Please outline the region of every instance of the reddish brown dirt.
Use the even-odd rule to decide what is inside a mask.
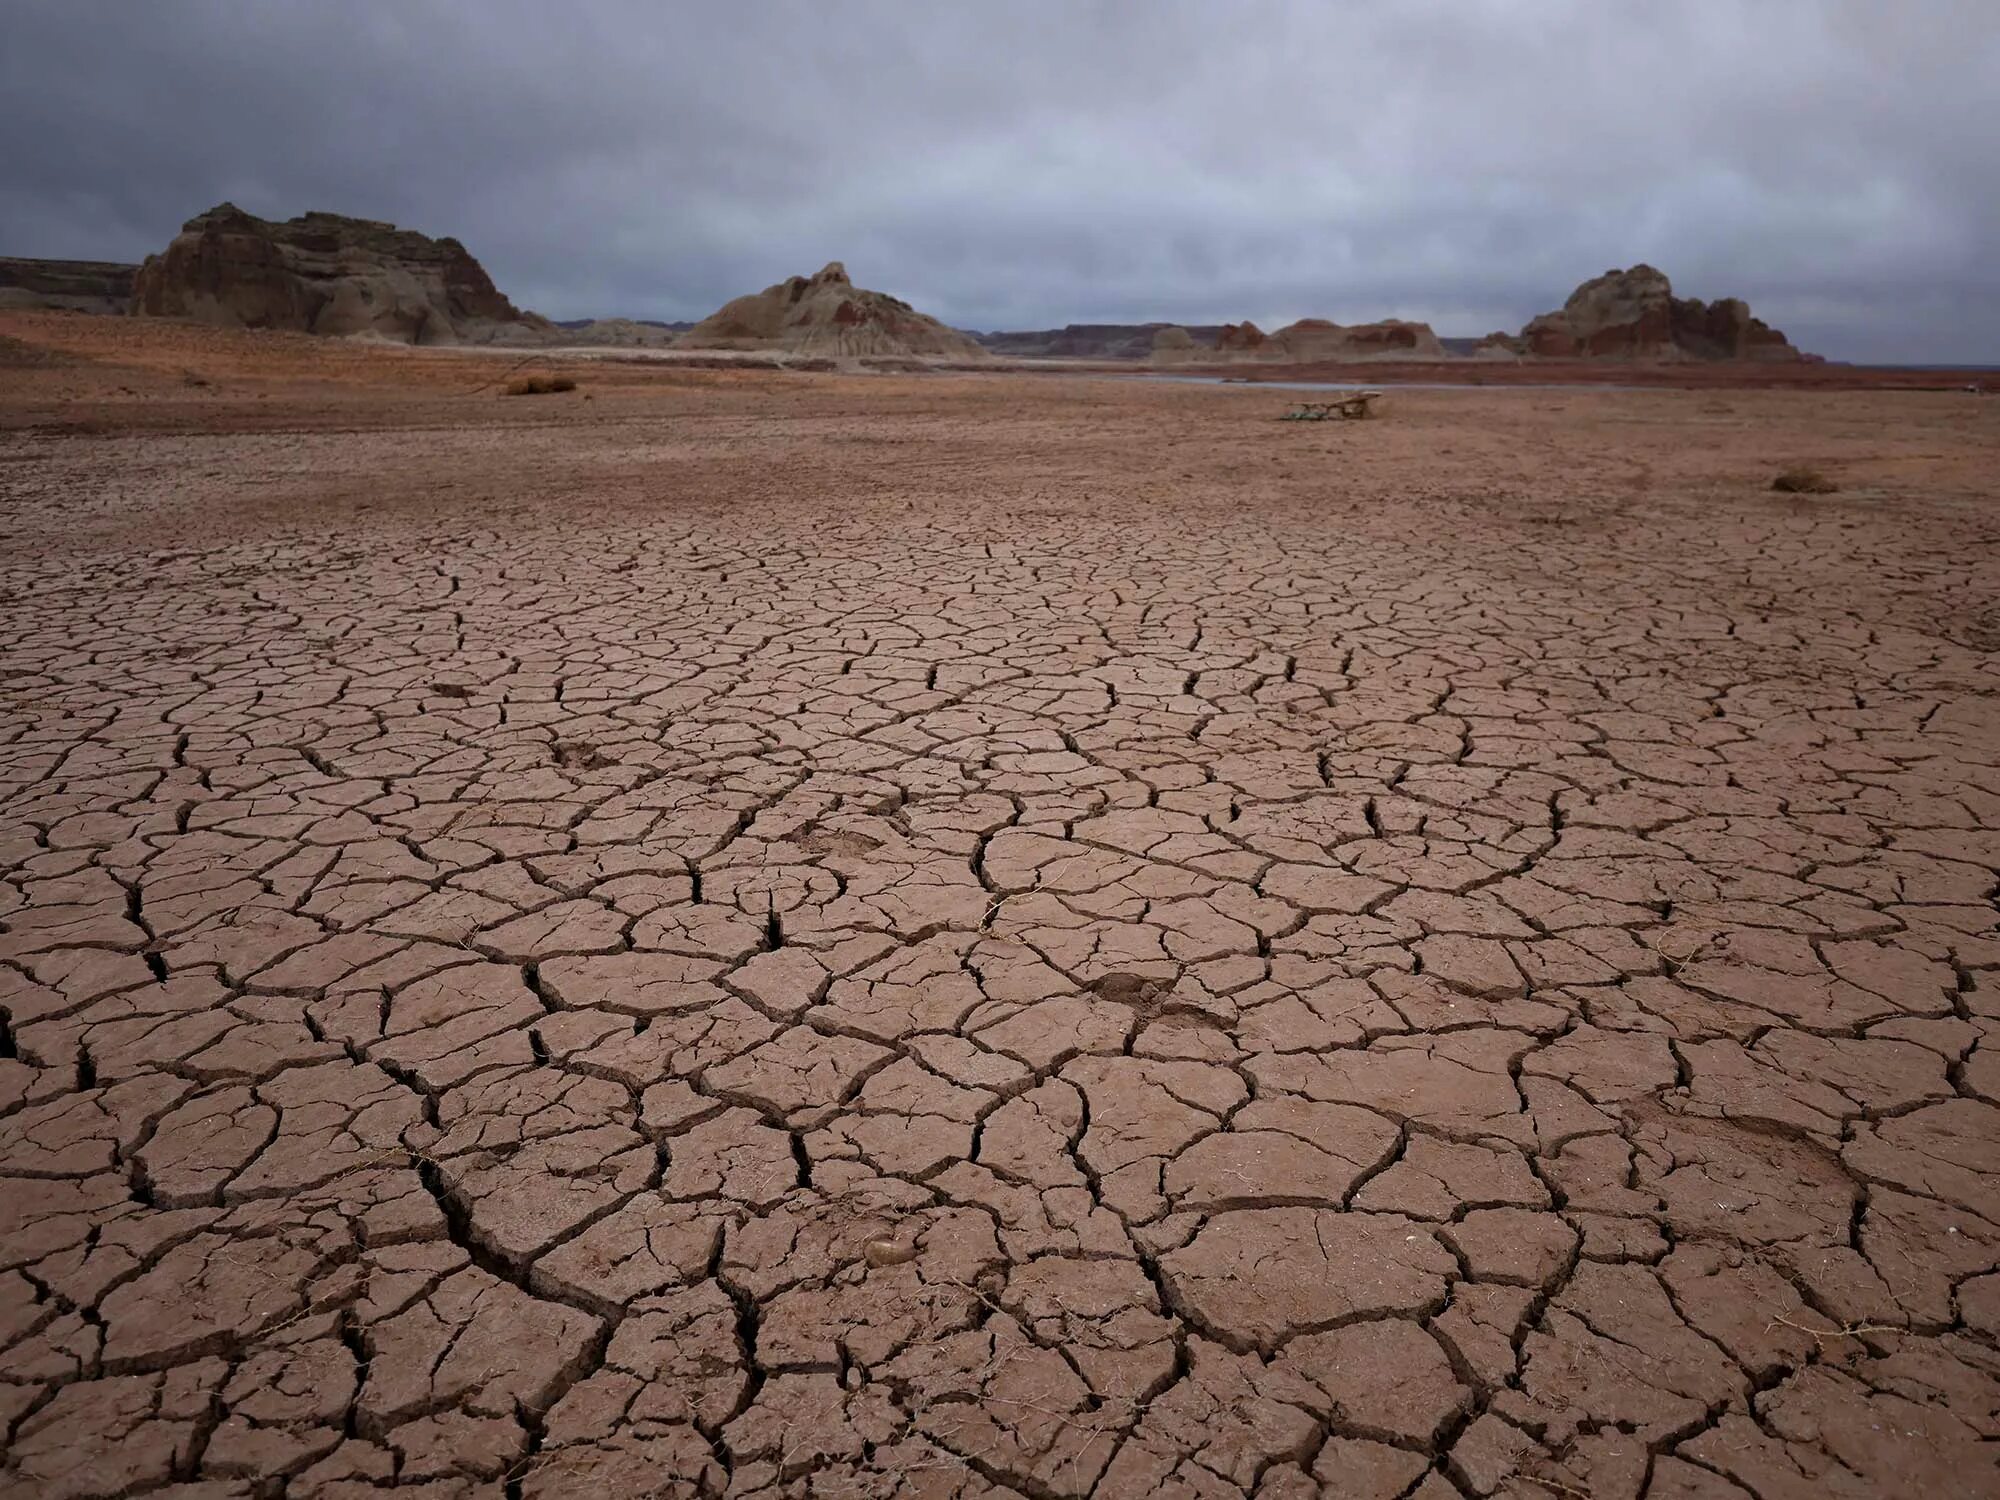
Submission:
[[[577,394],[508,400],[486,385],[507,362],[25,316],[0,320],[0,727],[7,815],[0,823],[0,1419],[8,1496],[351,1497],[401,1484],[431,1496],[1780,1497],[1993,1495],[2000,1417],[2000,993],[2000,403],[1937,395],[1404,392],[1375,423],[1280,425],[1281,393],[1044,378],[726,375],[579,365]],[[1814,462],[1844,486],[1826,498],[1770,495],[1772,473]]]

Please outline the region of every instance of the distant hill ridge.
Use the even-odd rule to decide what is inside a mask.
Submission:
[[[1069,324],[1062,328],[1036,331],[975,332],[971,336],[993,353],[1014,357],[1051,357],[1143,360],[1153,352],[1156,336],[1173,325],[1163,321],[1137,324]],[[1212,348],[1223,325],[1195,325],[1185,330],[1196,344]]]
[[[137,266],[123,263],[0,257],[0,307],[55,308],[94,313],[124,313],[129,307]]]
[[[1531,318],[1519,332],[1440,338],[1428,325],[1395,319],[1346,326],[1308,317],[1269,334],[1249,324],[1079,323],[1039,330],[967,332],[950,327],[891,295],[854,287],[840,262],[733,300],[699,323],[627,318],[546,320],[509,302],[462,243],[381,222],[316,211],[285,221],[267,221],[225,202],[187,221],[170,245],[141,264],[0,257],[0,306],[187,318],[229,326],[276,328],[422,344],[482,342],[779,350],[819,354],[1042,358],[1189,363],[1252,361],[1297,364],[1365,359],[1571,359],[1793,361],[1809,359],[1735,297],[1709,302],[1675,297],[1666,274],[1644,263],[1610,271],[1579,284],[1560,309]]]
[[[680,321],[672,322],[640,318],[591,318],[554,320],[554,327],[572,331],[587,329],[605,323],[624,323],[676,333],[686,332],[696,325],[690,321]]]

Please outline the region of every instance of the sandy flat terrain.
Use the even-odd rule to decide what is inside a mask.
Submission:
[[[50,316],[0,316],[0,1306],[1,1489],[11,1496],[352,1497],[396,1484],[456,1496],[1703,1497],[1980,1495],[2000,1479],[2000,401],[1958,395],[1753,391],[1396,392],[1378,423],[1276,424],[1283,392],[1052,377],[775,375],[590,364],[571,396],[502,398],[494,361]],[[1827,498],[1769,494],[1778,467],[1808,462],[1843,485]]]

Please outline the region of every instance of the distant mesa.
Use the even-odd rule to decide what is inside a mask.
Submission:
[[[1515,339],[1510,352],[1561,358],[1617,358],[1654,361],[1679,359],[1793,361],[1804,358],[1782,334],[1751,315],[1746,302],[1728,297],[1711,303],[1673,297],[1668,276],[1649,265],[1639,263],[1628,270],[1613,269],[1577,287],[1561,310],[1534,317]],[[1500,334],[1482,341],[1497,350],[1510,349]]]
[[[569,320],[556,323],[556,341],[564,345],[592,347],[664,348],[675,346],[680,333],[694,326],[687,323],[673,324],[650,320],[615,317],[614,318]]]
[[[1392,319],[1354,325],[1343,325],[1316,318],[1303,318],[1268,335],[1251,322],[1223,326],[1215,347],[1224,357],[1291,363],[1332,362],[1388,358],[1414,360],[1447,358],[1446,350],[1428,324]]]
[[[544,319],[516,308],[495,286],[481,265],[456,239],[431,237],[386,223],[315,211],[283,222],[265,221],[227,202],[189,220],[163,253],[148,257],[134,279],[132,310],[137,315],[186,318],[222,326],[289,330],[329,336],[365,336],[414,345],[545,341],[553,328]]]
[[[689,330],[695,325],[690,320],[681,322],[616,317],[612,318],[580,318],[564,320],[554,320],[554,327],[566,331],[583,331],[597,326],[620,325],[632,325],[641,328],[678,334]]]
[[[101,314],[122,314],[129,308],[137,267],[130,264],[0,257],[0,309],[56,309]]]
[[[1159,335],[1179,327],[1202,350],[1213,350],[1220,325],[1171,325],[1160,321],[1137,324],[1069,324],[1059,329],[1031,331],[998,331],[972,334],[990,352],[1011,357],[1140,360],[1153,356]]]
[[[970,335],[991,353],[1012,357],[1108,360],[1145,360],[1153,354],[1155,338],[1164,330],[1181,326],[1156,321],[1139,324],[1069,324],[1059,329],[979,332]],[[1187,325],[1185,330],[1196,345],[1211,350],[1219,325]]]
[[[987,351],[971,337],[917,311],[894,296],[854,287],[841,263],[834,261],[810,278],[794,276],[761,292],[733,299],[680,338],[678,347],[692,349],[769,350],[839,356],[927,355],[982,359]]]

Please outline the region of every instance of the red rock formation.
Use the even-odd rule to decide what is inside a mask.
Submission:
[[[1247,320],[1240,324],[1224,324],[1217,337],[1216,347],[1219,352],[1226,354],[1258,354],[1264,352],[1269,339],[1258,326]]]
[[[1762,360],[1790,360],[1802,357],[1781,333],[1752,316],[1746,303],[1740,299],[1724,298],[1705,306],[1696,300],[1675,301],[1676,340],[1695,353],[1708,357]]]
[[[1627,270],[1612,270],[1579,286],[1560,311],[1538,315],[1523,328],[1519,341],[1528,353],[1549,357],[1607,357],[1637,359],[1739,359],[1787,361],[1802,357],[1780,333],[1753,317],[1740,299],[1721,299],[1713,304],[1673,297],[1669,278],[1655,268],[1641,263]]]
[[[524,314],[501,294],[480,265],[455,238],[436,239],[386,223],[315,212],[283,222],[264,221],[226,202],[190,220],[163,254],[148,257],[135,278],[132,310],[136,315],[182,317],[220,325],[294,330],[327,335],[366,334],[414,344],[440,344],[546,334],[551,327],[533,314]]]

